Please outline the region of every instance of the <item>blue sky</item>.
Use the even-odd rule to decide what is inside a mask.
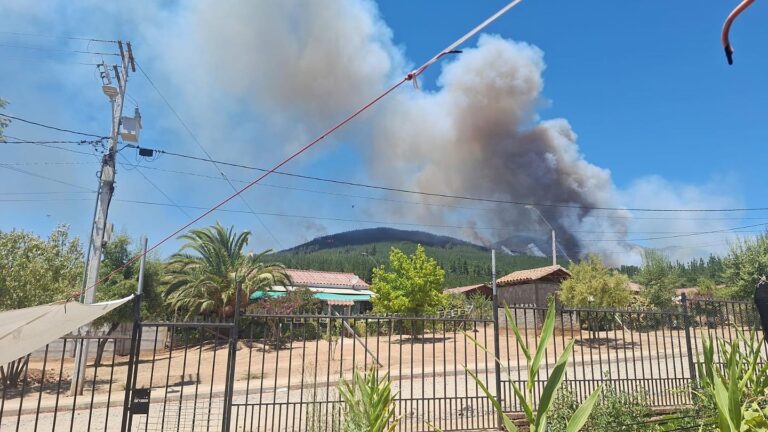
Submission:
[[[70,36],[133,40],[139,62],[213,157],[267,168],[323,130],[409,68],[422,63],[500,7],[504,1],[468,2],[451,1],[383,2],[377,5],[353,0],[331,1],[323,7],[287,2],[252,5],[224,2],[217,8],[197,2],[163,4],[140,0],[131,11],[93,1],[51,3],[45,8],[11,0],[0,4],[0,95],[12,102],[6,113],[71,129],[106,133],[110,112],[93,67],[76,64],[100,61],[101,57],[48,50],[108,50],[111,46],[59,38]],[[600,2],[526,1],[484,31],[508,40],[528,43],[541,50],[546,68],[539,74],[544,84],[524,122],[531,127],[549,119],[564,118],[579,138],[572,144],[590,165],[611,172],[600,202],[633,207],[763,207],[768,194],[762,186],[763,144],[768,134],[761,121],[768,115],[766,69],[764,21],[768,6],[757,1],[734,26],[735,66],[727,66],[718,38],[722,22],[733,5],[692,2]],[[424,225],[497,227],[504,220],[504,231],[480,231],[488,242],[517,231],[547,233],[529,218],[513,220],[475,215],[472,210],[434,208],[424,203],[455,206],[456,202],[402,196],[275,176],[244,194],[250,206],[260,212],[271,236],[251,214],[219,212],[201,225],[217,220],[254,231],[253,249],[289,247],[321,234],[375,226],[384,221],[415,225],[391,225],[474,239],[468,230]],[[440,97],[442,65],[435,65],[421,80],[421,96],[409,85],[398,90],[400,99],[371,112],[285,169],[319,176],[422,189],[430,169],[440,169],[440,142],[429,143],[428,151],[402,147],[408,158],[387,158],[377,139],[394,111]],[[5,201],[0,208],[0,230],[25,229],[45,234],[57,223],[68,223],[76,235],[87,236],[93,201],[90,194],[35,195],[29,192],[79,192],[66,186],[4,169],[0,170],[0,199],[43,199],[38,202]],[[201,176],[218,176],[209,164],[163,156],[154,161],[141,160],[127,150],[124,155],[178,204],[206,207],[232,192],[225,182]],[[138,102],[145,122],[141,145],[198,156],[204,154],[140,73],[129,81],[129,112]],[[5,144],[3,161],[20,168],[93,188],[98,158],[53,149]],[[653,215],[633,213],[624,238],[635,239],[666,233],[709,231],[768,221],[766,211],[712,215],[684,213],[675,221],[641,219]],[[116,229],[158,240],[188,219],[179,209],[116,201],[110,215]],[[735,234],[714,234],[639,243],[672,248],[669,253],[682,257],[725,250]],[[118,173],[116,199],[168,203],[136,170],[124,165]],[[7,130],[7,135],[29,139],[70,139],[74,137],[16,123]],[[417,110],[424,118],[403,130],[440,129],[440,118],[430,119],[431,111]],[[224,169],[233,180],[250,179],[256,173],[238,168]],[[631,259],[612,246],[602,251],[620,261]],[[235,199],[227,208],[245,212],[245,204]],[[157,170],[193,171],[198,177]],[[489,193],[473,189],[457,191],[480,196]],[[160,251],[171,253],[179,244],[171,242]],[[449,180],[439,191],[457,192]],[[464,47],[471,52],[479,42],[475,37]],[[609,228],[607,238],[617,238],[616,226]],[[579,221],[577,231],[596,226]]]

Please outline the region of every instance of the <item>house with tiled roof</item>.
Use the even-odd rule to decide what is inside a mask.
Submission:
[[[512,272],[497,279],[497,288],[500,305],[525,305],[546,306],[548,298],[559,289],[562,281],[571,277],[571,273],[560,265],[555,265]],[[490,283],[485,283],[452,288],[448,288],[444,292],[448,294],[461,294],[467,296],[479,293],[489,298],[493,295]]]
[[[359,313],[369,309],[372,293],[368,284],[358,276],[353,273],[335,272],[311,270],[287,269],[286,272],[290,279],[291,283],[288,287],[275,286],[267,292],[259,291],[252,293],[250,300],[255,301],[267,296],[276,297],[283,296],[286,292],[298,289],[308,289],[313,292],[315,297],[323,303],[323,307],[326,312],[331,309],[335,310],[341,313]]]
[[[481,284],[477,284],[465,286],[444,289],[445,294],[458,294],[463,295],[468,297],[476,294],[480,294],[491,300],[492,295],[492,289],[489,284],[485,283]]]
[[[560,265],[555,265],[525,270],[515,271],[497,279],[497,289],[500,304],[514,305],[519,304],[542,306],[546,306],[548,298],[559,290],[562,281],[571,277],[571,273]]]

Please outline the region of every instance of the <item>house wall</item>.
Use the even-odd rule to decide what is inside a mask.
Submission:
[[[556,292],[560,287],[560,282],[541,280],[525,284],[498,287],[499,303],[500,307],[507,305],[511,307],[516,305],[521,306],[533,306],[541,308],[546,308],[547,304],[547,299]],[[535,311],[532,309],[521,309],[512,311],[519,328],[537,328],[541,326],[546,315],[545,311]],[[505,315],[500,310],[500,317]],[[558,319],[555,326],[559,325]]]
[[[499,303],[501,306],[505,305],[533,305],[541,307],[546,307],[548,297],[557,291],[561,285],[557,282],[541,280],[525,284],[498,287]]]

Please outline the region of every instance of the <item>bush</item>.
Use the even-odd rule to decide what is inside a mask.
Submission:
[[[594,408],[585,428],[587,430],[602,431],[647,432],[659,430],[657,426],[648,422],[648,418],[652,416],[652,411],[649,404],[649,397],[645,391],[629,393],[618,390],[609,383],[604,385],[602,396]],[[562,388],[556,396],[548,430],[552,432],[564,431],[568,420],[576,410],[579,405],[570,389]]]

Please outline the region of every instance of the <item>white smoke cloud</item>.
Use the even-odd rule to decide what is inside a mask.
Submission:
[[[147,0],[127,9],[122,4],[88,1],[74,5],[62,1],[45,10],[14,0],[7,10],[12,30],[67,34],[80,34],[133,40],[138,57],[214,157],[266,166],[314,137],[399,78],[409,69],[409,62],[372,0],[267,0],[255,2],[201,1],[166,4]],[[537,109],[543,104],[544,53],[533,45],[482,34],[474,47],[462,47],[465,52],[432,67],[443,67],[435,91],[415,91],[405,86],[333,138],[370,144],[365,153],[368,174],[382,184],[497,199],[587,206],[674,207],[709,207],[734,203],[727,188],[687,186],[667,183],[661,178],[644,178],[621,190],[614,185],[610,171],[590,163],[580,150],[575,133],[566,119],[540,119]],[[591,240],[632,238],[634,231],[707,229],[724,227],[724,222],[672,223],[631,218],[627,212],[611,213],[621,218],[604,218],[605,212],[540,206],[541,212],[557,229],[560,240],[570,253],[601,252],[612,261],[634,260],[633,247],[620,241],[600,242]],[[445,221],[470,227],[460,232],[464,238],[489,243],[516,233],[546,232],[536,213],[521,206],[497,205],[478,210],[387,203],[369,212],[435,224]],[[198,149],[144,82],[135,77],[129,89],[142,100],[149,137],[168,136],[174,139],[144,143],[200,155]],[[161,183],[168,193],[192,204],[213,203],[231,191],[226,185],[207,180],[169,177]],[[64,86],[67,97],[88,93],[81,105],[106,104],[98,89],[87,93],[72,72],[25,77],[36,89],[34,104],[47,100],[49,106],[67,106],[66,102],[54,101],[40,82],[51,78]],[[276,211],[282,207],[340,211],[340,206],[318,200],[316,206],[307,205],[303,196],[267,194],[255,187],[246,195],[263,210]],[[178,224],[173,220],[160,227],[154,214],[121,213],[119,206],[113,216],[130,221],[129,230],[141,232],[151,225],[159,238]],[[147,194],[144,180],[120,178],[119,193],[128,198]],[[280,220],[279,225],[297,239],[333,226],[307,227]],[[298,170],[334,147],[325,142],[291,168]],[[227,216],[229,222],[242,224],[265,238],[252,218]],[[81,115],[81,125],[105,125],[108,119]],[[198,170],[201,165],[173,159],[174,169]],[[33,112],[24,101],[13,101],[19,112]],[[450,201],[424,198],[424,203],[459,204]],[[252,173],[235,171],[233,177],[246,178]],[[329,177],[347,177],[345,173],[323,173]],[[187,201],[190,189],[195,191],[194,202]],[[83,205],[82,213],[87,216],[90,205]],[[68,48],[84,48],[75,41]],[[93,182],[91,173],[80,178]]]
[[[621,191],[624,206],[635,208],[666,208],[689,209],[724,208],[739,208],[744,206],[740,197],[732,192],[739,189],[732,177],[718,177],[706,183],[697,185],[676,183],[655,175],[636,179],[626,189]],[[724,231],[744,223],[737,219],[743,215],[736,212],[711,214],[693,211],[677,213],[650,213],[634,212],[634,216],[630,238],[648,238],[673,236],[677,233],[690,233],[716,231]],[[727,232],[645,241],[647,245],[661,250],[672,259],[684,261],[692,257],[706,256],[711,253],[720,254],[728,250],[728,243],[744,233]]]
[[[504,39],[498,36],[481,35],[476,48],[467,49],[455,60],[446,64],[438,81],[439,91],[401,94],[375,121],[374,147],[370,155],[371,167],[379,178],[424,191],[444,191],[448,193],[527,202],[554,203],[578,206],[613,206],[618,202],[609,171],[589,163],[581,153],[576,142],[576,135],[565,119],[540,120],[536,111],[542,100],[544,62],[541,50],[528,44]],[[561,232],[560,242],[572,253],[579,253],[578,238],[571,232],[579,228],[589,211],[572,208],[541,207],[540,211]],[[492,225],[508,227],[512,233],[529,230],[538,225],[538,216],[531,210],[521,206],[499,205],[490,212],[475,216]],[[622,220],[601,221],[602,229],[615,237],[626,233],[626,225]],[[438,209],[431,207],[421,214],[422,219],[433,219]]]

